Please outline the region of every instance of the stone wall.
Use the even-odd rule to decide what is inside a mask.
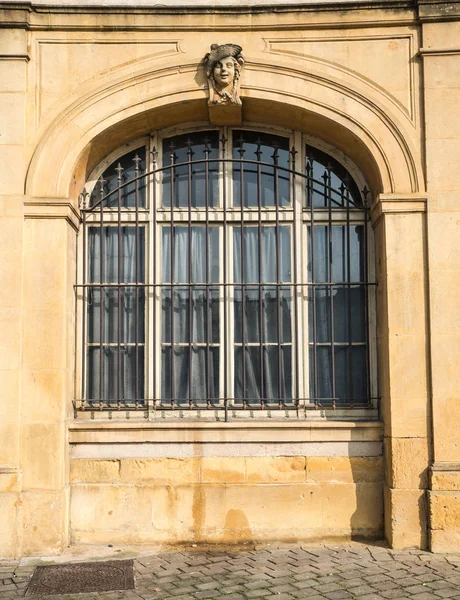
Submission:
[[[76,459],[71,460],[71,540],[75,543],[93,544],[154,543],[181,544],[193,543],[234,544],[277,541],[284,542],[326,539],[349,539],[353,536],[380,538],[383,531],[383,503],[382,499],[383,467],[382,457],[341,457],[301,456],[255,457],[157,458],[131,458],[104,460]]]

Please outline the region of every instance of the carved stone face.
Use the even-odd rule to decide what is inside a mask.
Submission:
[[[217,62],[214,67],[213,72],[213,76],[215,81],[220,87],[224,88],[229,86],[233,83],[235,76],[235,60],[232,56],[228,56]]]

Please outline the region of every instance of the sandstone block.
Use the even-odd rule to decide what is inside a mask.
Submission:
[[[428,443],[426,438],[394,438],[385,438],[384,446],[386,458],[386,476],[389,487],[397,489],[426,489],[428,485],[428,467],[429,463],[428,450]]]
[[[67,534],[67,495],[63,492],[42,492],[27,492],[22,494],[22,552],[24,556],[34,556],[53,555],[61,553],[68,543]]]
[[[247,459],[239,457],[203,457],[201,460],[201,481],[204,483],[241,483],[245,481],[246,476],[245,471],[247,461],[251,461],[256,459]]]
[[[325,483],[329,482],[348,483],[381,482],[383,479],[383,461],[382,457],[307,457],[306,462],[306,477],[307,483]]]
[[[0,540],[0,558],[12,558],[17,556],[19,550],[17,541],[18,533],[18,524],[17,520],[18,514],[18,508],[20,505],[19,495],[10,493],[0,493],[0,513],[2,522]]]
[[[433,470],[431,474],[431,490],[436,491],[460,491],[460,471],[441,471]]]
[[[122,459],[120,465],[120,477],[123,482],[127,482],[140,484],[147,483],[151,485],[169,484],[182,485],[189,483],[199,483],[199,459],[193,458],[156,458],[154,459]]]
[[[399,549],[414,547],[425,549],[427,545],[427,505],[425,492],[418,490],[395,490],[385,486],[384,491],[385,515],[385,534],[392,548]]]
[[[248,483],[278,483],[301,482],[305,482],[305,457],[252,457],[246,459],[246,471]]]
[[[70,483],[114,483],[119,480],[120,461],[116,460],[102,460],[80,459],[75,459],[70,461]]]

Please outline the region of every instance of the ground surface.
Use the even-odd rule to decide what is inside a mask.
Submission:
[[[344,545],[298,546],[281,549],[266,549],[231,552],[199,551],[143,553],[135,557],[135,589],[129,591],[46,596],[47,600],[89,600],[95,598],[106,598],[110,600],[170,599],[179,600],[211,600],[215,598],[230,600],[256,599],[265,600],[291,600],[297,598],[312,600],[335,600],[350,599],[367,600],[390,599],[437,600],[441,598],[460,599],[460,555],[436,555],[415,550],[396,552],[377,545],[370,546],[353,543]],[[24,596],[36,564],[45,564],[37,559],[24,559],[20,561],[0,561],[0,600]],[[75,554],[60,558],[59,562],[76,560]],[[128,557],[125,551],[119,558]],[[114,559],[116,555],[112,554],[106,558]],[[81,556],[77,560],[91,560]]]

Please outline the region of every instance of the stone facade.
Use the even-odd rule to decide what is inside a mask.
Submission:
[[[371,3],[268,3],[236,4],[155,7],[92,3],[88,6],[47,7],[40,3],[0,2],[0,470],[1,557],[56,554],[69,544],[130,543],[236,543],[384,536],[393,548],[420,547],[439,552],[457,549],[460,536],[460,391],[458,372],[460,357],[460,260],[458,256],[460,189],[460,121],[457,114],[460,83],[460,2],[435,0],[388,1]],[[72,403],[75,393],[75,284],[80,223],[78,197],[90,173],[111,151],[154,130],[209,122],[207,82],[201,60],[212,44],[230,42],[244,48],[245,71],[240,90],[243,123],[293,129],[317,137],[352,159],[371,187],[377,280],[377,334],[379,413],[317,414],[314,419],[271,423],[145,422],[142,418],[81,420],[74,417]]]

